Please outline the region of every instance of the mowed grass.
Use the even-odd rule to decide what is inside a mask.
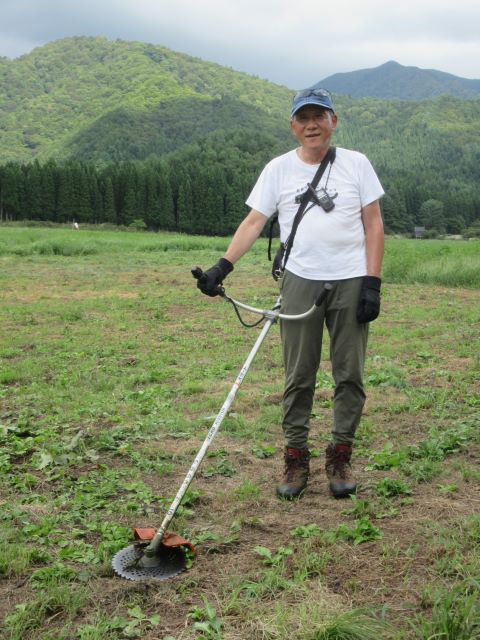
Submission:
[[[480,637],[480,475],[479,456],[480,442],[480,243],[472,242],[388,240],[381,317],[372,326],[366,377],[368,400],[358,435],[354,461],[361,487],[355,500],[339,502],[329,497],[321,466],[331,424],[332,382],[326,344],[311,423],[313,458],[310,489],[299,503],[282,503],[273,494],[282,467],[281,398],[283,379],[278,327],[272,327],[171,527],[195,542],[199,552],[190,570],[170,581],[150,584],[131,583],[114,576],[109,563],[115,552],[131,543],[132,526],[158,526],[259,332],[241,327],[227,303],[200,295],[189,270],[193,265],[210,266],[228,245],[228,239],[109,231],[0,227],[0,520],[0,608],[4,637],[10,640],[97,639],[285,639],[295,635],[306,640],[372,638],[465,640]],[[262,239],[227,279],[228,294],[257,306],[270,307],[278,295],[266,257],[266,241]]]

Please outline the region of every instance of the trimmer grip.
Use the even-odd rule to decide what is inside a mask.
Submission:
[[[324,301],[329,292],[331,291],[333,287],[331,283],[327,282],[326,282],[323,289],[321,293],[315,302],[315,306],[320,307],[321,305]]]
[[[203,271],[199,266],[196,266],[191,269],[192,276],[197,280],[198,280],[200,279],[204,272]],[[225,291],[222,285],[220,284],[216,287],[217,293],[212,295],[218,295],[222,297],[226,296],[225,295]],[[211,295],[213,294],[209,294],[207,295]]]

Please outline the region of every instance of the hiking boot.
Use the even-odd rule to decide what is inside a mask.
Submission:
[[[290,500],[301,496],[306,487],[309,474],[309,464],[310,454],[308,449],[299,449],[286,447],[284,456],[285,464],[284,476],[281,483],[277,487],[277,493],[278,497]]]
[[[336,444],[330,443],[326,450],[326,459],[325,468],[331,493],[336,498],[343,498],[356,493],[356,484],[351,467],[350,462],[352,451],[352,446],[347,444]]]

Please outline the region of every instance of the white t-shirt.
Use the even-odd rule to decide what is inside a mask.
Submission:
[[[315,280],[338,280],[366,275],[365,235],[360,210],[385,194],[374,170],[367,157],[358,152],[337,147],[335,162],[327,166],[316,190],[325,189],[335,203],[335,208],[327,214],[319,205],[314,205],[304,216],[298,227],[286,268],[300,277]],[[299,157],[295,149],[283,155],[275,158],[265,166],[246,202],[248,206],[269,218],[278,210],[281,242],[285,242],[289,235],[299,204],[294,197],[304,192],[316,173],[318,166],[305,163]]]

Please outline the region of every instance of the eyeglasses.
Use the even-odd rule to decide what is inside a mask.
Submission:
[[[318,88],[316,89],[306,89],[300,91],[295,95],[294,100],[301,98],[312,96],[327,97],[331,98],[331,95],[329,91],[325,89]]]

